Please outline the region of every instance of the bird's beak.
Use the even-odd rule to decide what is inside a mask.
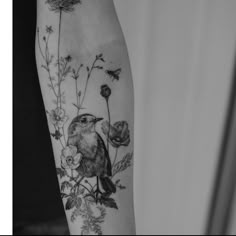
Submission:
[[[103,118],[95,118],[94,121],[94,123],[96,123],[103,120]]]

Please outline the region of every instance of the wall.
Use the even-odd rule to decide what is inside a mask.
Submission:
[[[229,89],[231,80],[235,53],[236,29],[236,0],[221,0],[180,0],[176,1],[166,0],[115,0],[117,11],[128,45],[133,73],[135,89],[136,108],[135,117],[136,121],[135,180],[135,194],[137,229],[137,234],[202,234],[205,227],[218,157],[221,140]]]

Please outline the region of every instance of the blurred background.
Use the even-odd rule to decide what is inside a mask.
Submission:
[[[236,198],[235,191],[236,169],[236,78],[235,60],[236,50],[236,0],[176,0],[114,0],[127,43],[132,67],[135,91],[135,202],[137,230],[138,235],[177,234],[236,234]],[[69,234],[60,198],[50,140],[37,75],[34,52],[36,21],[36,1],[28,1],[26,9],[21,2],[14,0],[14,153],[14,234],[51,235]]]
[[[34,50],[35,46],[36,14],[36,0],[32,1],[27,1],[27,9],[21,1],[14,1],[14,32],[13,47],[14,53],[13,57],[14,109],[14,135],[13,182],[13,206],[14,234],[34,234],[49,235],[51,231],[55,235],[65,234],[67,227],[63,207],[61,202],[54,161],[45,112],[41,95],[35,61],[35,54]]]

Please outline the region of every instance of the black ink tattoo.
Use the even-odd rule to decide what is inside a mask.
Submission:
[[[72,12],[76,9],[74,8],[77,4],[81,4],[81,0],[47,0],[46,3],[49,4],[50,8],[50,10],[57,13],[63,12],[67,13]]]
[[[108,84],[101,84],[100,91],[101,98],[105,99],[108,121],[91,114],[80,114],[82,110],[86,109],[84,106],[88,87],[93,73],[97,70],[103,71],[104,75],[108,75],[113,80],[119,81],[122,69],[112,70],[108,70],[104,69],[106,62],[102,53],[96,56],[90,65],[79,64],[75,69],[72,65],[73,59],[70,55],[61,56],[60,51],[60,43],[63,13],[69,13],[74,11],[77,5],[83,4],[80,0],[47,0],[46,2],[49,6],[49,10],[59,14],[58,25],[58,32],[57,59],[50,51],[50,38],[54,31],[53,26],[46,26],[45,32],[41,39],[39,28],[37,30],[37,36],[39,51],[43,61],[42,67],[48,76],[48,86],[54,97],[53,102],[55,109],[47,112],[48,117],[52,128],[51,135],[62,146],[61,155],[61,165],[57,169],[58,178],[60,178],[61,196],[65,204],[65,210],[71,212],[71,221],[75,222],[79,216],[83,221],[83,225],[81,231],[81,235],[95,234],[102,235],[102,223],[104,223],[107,212],[107,208],[118,209],[118,205],[113,197],[118,190],[125,190],[127,186],[123,186],[120,179],[115,179],[116,176],[124,171],[132,165],[133,153],[127,153],[123,158],[119,158],[119,149],[122,147],[128,147],[130,143],[130,137],[129,126],[126,121],[118,121],[111,125],[111,117],[109,101],[112,99],[112,91]],[[72,119],[67,131],[67,136],[65,130],[65,125],[70,119],[66,112],[65,106],[66,102],[66,95],[63,89],[63,85],[69,77],[75,81],[76,102],[72,104],[76,110],[74,119]],[[87,74],[83,92],[80,88],[80,73],[83,69]],[[115,156],[111,159],[110,147],[115,149]],[[101,127],[102,135],[98,133],[96,127],[102,122]],[[53,75],[52,71],[53,66],[57,68],[57,72]],[[106,145],[103,139],[102,134],[106,139]]]
[[[120,67],[119,69],[113,70],[106,70],[106,74],[114,81],[115,80],[119,81],[120,77],[120,74],[122,70]]]

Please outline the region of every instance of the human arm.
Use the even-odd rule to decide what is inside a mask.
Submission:
[[[61,193],[71,234],[124,234],[131,235],[135,234],[135,227],[133,203],[133,87],[128,56],[124,38],[111,0],[50,0],[46,1],[38,0],[38,15],[36,41],[36,55],[39,78],[50,130]],[[94,130],[90,123],[94,117],[105,119],[95,124]],[[81,121],[83,114],[88,114],[86,124]],[[106,185],[102,182],[108,178],[112,181]],[[100,187],[100,193],[96,192],[98,184]],[[116,191],[112,191],[112,187],[113,183]],[[102,139],[97,142],[98,137]]]

